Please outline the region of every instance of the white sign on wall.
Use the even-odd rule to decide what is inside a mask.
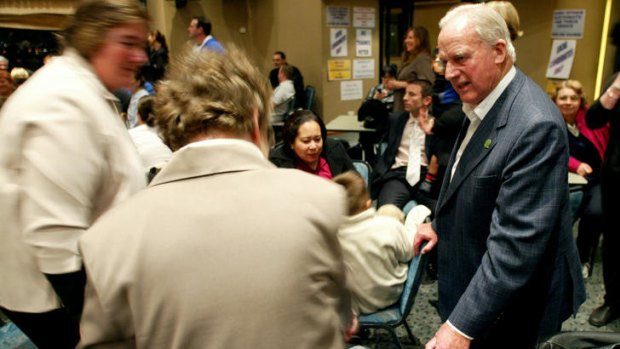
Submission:
[[[552,47],[546,77],[554,79],[568,79],[571,71],[575,54],[576,44],[576,40],[553,40]]]
[[[353,27],[374,28],[375,26],[375,8],[369,7],[353,7]]]
[[[347,44],[347,28],[330,28],[330,47],[331,57],[345,57],[348,55]]]
[[[350,100],[358,100],[362,99],[363,94],[362,87],[363,85],[361,80],[354,80],[350,81],[341,81],[340,85],[341,89],[341,101]]]
[[[326,6],[326,18],[327,26],[343,26],[345,27],[350,26],[350,7],[346,7]]]
[[[582,38],[583,34],[585,18],[586,13],[585,9],[576,9],[572,10],[555,10],[553,15],[552,38],[556,39],[560,38],[573,39]]]
[[[371,29],[356,29],[356,56],[361,57],[372,57],[372,33]]]
[[[375,75],[374,74],[374,70],[375,64],[374,66],[375,59],[354,59],[353,62],[353,79],[374,79]]]

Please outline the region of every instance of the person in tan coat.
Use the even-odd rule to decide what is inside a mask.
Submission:
[[[351,317],[350,295],[345,285],[345,272],[337,232],[344,215],[345,203],[344,192],[338,185],[295,169],[278,169],[267,160],[267,135],[271,105],[268,82],[240,51],[232,49],[222,54],[208,53],[181,58],[173,68],[169,80],[162,82],[158,92],[155,112],[158,125],[167,143],[175,152],[147,189],[106,214],[80,240],[88,278],[85,306],[81,326],[83,348],[336,348],[344,348],[344,334]]]

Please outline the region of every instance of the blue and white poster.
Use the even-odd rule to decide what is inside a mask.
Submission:
[[[571,71],[575,55],[576,44],[576,40],[553,40],[549,62],[546,77],[553,79],[568,79]]]
[[[331,57],[345,57],[348,55],[347,46],[347,28],[330,28],[330,47]]]

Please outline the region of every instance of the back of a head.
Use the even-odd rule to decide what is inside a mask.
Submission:
[[[396,77],[397,75],[398,69],[396,65],[392,63],[393,64],[385,65],[382,69],[382,76],[389,75],[387,76]]]
[[[462,21],[472,28],[478,35],[482,41],[488,45],[493,46],[500,39],[506,41],[506,50],[514,63],[516,60],[516,54],[506,22],[499,14],[499,13],[488,6],[484,4],[466,4],[457,6],[450,10],[439,22],[439,27],[442,29],[454,20]]]
[[[282,64],[279,69],[281,70],[283,74],[287,79],[288,80],[292,80],[293,78],[294,71],[292,66],[287,64]]]
[[[208,52],[198,55],[193,54],[189,51],[183,52],[171,65],[167,79],[159,84],[156,100],[157,124],[166,143],[174,150],[186,145],[197,136],[224,133],[231,137],[248,138],[254,130],[253,115],[256,110],[258,117],[258,126],[266,142],[266,131],[269,126],[269,119],[271,112],[271,88],[255,64],[251,63],[244,53],[235,46],[223,53]]]
[[[62,36],[62,45],[75,48],[82,56],[88,59],[104,42],[107,34],[110,29],[123,25],[148,21],[148,16],[144,7],[135,0],[85,0],[80,3],[75,13],[71,18]]]
[[[334,182],[344,187],[347,195],[348,209],[348,215],[351,216],[360,213],[366,209],[368,200],[371,200],[363,178],[356,171],[347,171],[333,178]]]
[[[520,28],[520,21],[518,13],[516,9],[512,3],[508,1],[490,1],[485,4],[498,12],[504,19],[507,25],[508,29],[510,33],[511,40],[514,41],[523,35],[523,32]]]
[[[155,100],[155,96],[147,95],[140,98],[138,102],[138,113],[142,122],[150,127],[154,126],[155,119],[154,106]]]
[[[11,70],[11,77],[16,85],[18,86],[20,85],[28,79],[30,75],[28,71],[25,68],[21,67],[16,67]]]

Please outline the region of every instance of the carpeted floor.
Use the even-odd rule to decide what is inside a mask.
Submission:
[[[404,329],[399,329],[398,334],[403,343],[405,348],[424,348],[424,344],[432,337],[441,324],[440,319],[434,307],[432,307],[428,301],[430,299],[437,299],[437,282],[427,283],[421,286],[411,313],[408,318],[408,322],[414,335],[419,339],[422,344],[416,345],[411,345],[407,344],[407,337]],[[576,317],[568,319],[562,326],[562,331],[597,331],[620,332],[620,319],[613,322],[603,327],[595,327],[589,324],[587,320],[592,310],[602,304],[604,292],[601,263],[599,259],[595,264],[593,271],[592,276],[586,280],[586,285],[587,297],[586,301],[580,308]],[[371,348],[384,349],[397,347],[390,342],[388,335],[384,333],[377,332],[372,334],[369,339],[359,339],[356,343]]]

